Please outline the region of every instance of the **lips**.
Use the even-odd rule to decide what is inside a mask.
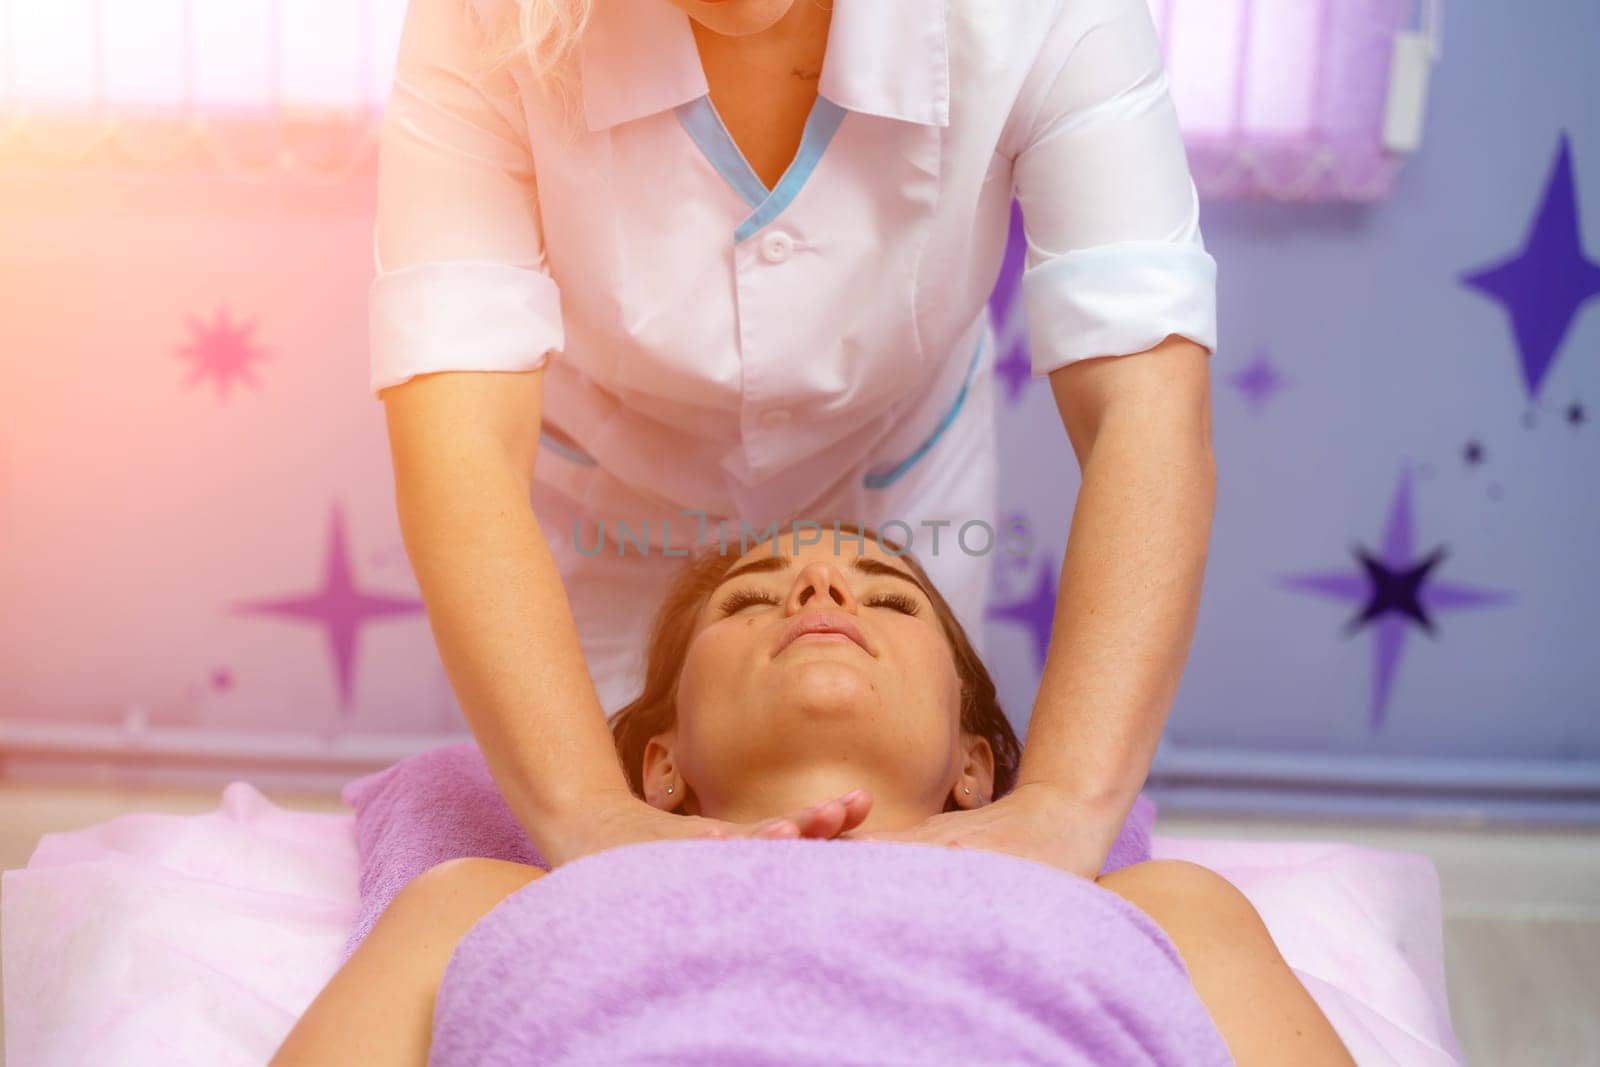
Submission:
[[[797,638],[812,633],[833,633],[847,636],[865,651],[871,653],[864,634],[853,618],[845,613],[833,611],[802,612],[789,625],[780,636],[772,654],[776,656]]]

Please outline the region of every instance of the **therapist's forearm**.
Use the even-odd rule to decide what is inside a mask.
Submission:
[[[487,457],[453,465],[447,477],[418,472],[396,489],[404,538],[446,673],[496,783],[531,840],[543,850],[554,830],[583,798],[608,791],[629,792],[605,716],[587,669],[572,612],[559,571],[514,464]]]
[[[1019,782],[1048,782],[1120,825],[1144,783],[1185,666],[1195,626],[1215,504],[1215,463],[1206,443],[1151,418],[1107,418],[1086,459],[1063,561],[1050,643],[1019,769]]]

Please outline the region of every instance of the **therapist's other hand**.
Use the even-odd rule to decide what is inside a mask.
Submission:
[[[1121,827],[1121,819],[1074,800],[1069,794],[1046,783],[1021,784],[996,801],[973,808],[935,814],[905,830],[881,830],[849,835],[852,840],[892,841],[995,851],[1039,862],[1093,880],[1098,874]]]
[[[566,833],[562,841],[540,850],[553,869],[580,856],[620,846],[657,840],[700,838],[725,839],[747,837],[775,839],[792,838],[832,838],[862,824],[873,803],[866,790],[858,790],[788,815],[753,823],[738,823],[707,817],[679,814],[661,810],[630,793],[600,799],[591,805],[582,819]]]

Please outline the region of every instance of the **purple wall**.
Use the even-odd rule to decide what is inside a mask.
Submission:
[[[1370,205],[1205,203],[1202,228],[1220,269],[1220,343],[1212,362],[1219,504],[1197,635],[1153,781],[1162,800],[1214,808],[1282,807],[1591,818],[1600,806],[1600,298],[1600,75],[1600,7],[1586,0],[1540,5],[1540,16],[1504,1],[1448,7],[1441,62],[1434,67],[1423,147],[1400,171],[1392,199]],[[997,614],[1030,592],[1042,568],[1058,568],[1077,476],[1065,490],[1013,465],[1004,473],[1002,507],[1030,515],[1046,550],[1025,569],[997,576]],[[1005,416],[1008,453],[1039,450],[1077,471],[1044,380],[1025,385]],[[1008,708],[1024,720],[1039,668],[1029,627],[995,617],[990,641]]]

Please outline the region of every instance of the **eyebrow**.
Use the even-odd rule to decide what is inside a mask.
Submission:
[[[849,566],[854,570],[864,574],[896,577],[913,585],[931,601],[933,597],[917,578],[910,573],[871,557],[857,555]],[[747,574],[786,570],[793,561],[793,557],[780,554],[773,554],[731,569],[718,584],[717,589],[731,581]]]

